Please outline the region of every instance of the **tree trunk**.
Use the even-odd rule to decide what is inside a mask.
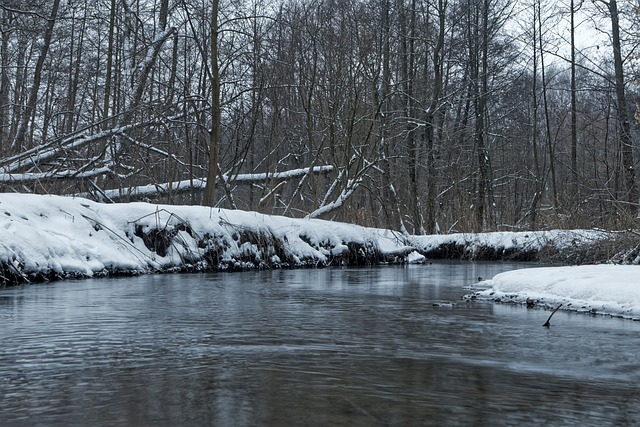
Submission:
[[[9,21],[9,11],[2,10],[1,25],[2,30],[0,36],[0,87],[0,156],[4,155],[5,146],[4,145],[7,140],[9,133],[8,128],[9,126],[8,121],[10,120],[9,107],[10,80],[8,75],[9,65],[9,33],[8,29]]]
[[[437,5],[437,11],[438,27],[437,38],[432,55],[434,78],[431,99],[428,105],[425,124],[425,134],[427,154],[426,158],[428,175],[427,180],[427,192],[426,215],[425,225],[427,233],[435,233],[437,228],[436,225],[436,196],[437,188],[436,184],[437,180],[436,161],[435,133],[434,129],[436,125],[435,119],[440,108],[440,99],[443,86],[444,73],[443,72],[443,57],[442,57],[445,41],[445,26],[447,1],[443,0],[438,0]]]
[[[210,51],[211,73],[211,84],[212,88],[211,101],[211,129],[209,135],[209,158],[207,178],[204,194],[203,205],[212,207],[215,203],[215,194],[216,180],[218,173],[218,152],[220,143],[221,133],[220,128],[221,124],[220,97],[220,81],[218,57],[218,12],[219,0],[212,0],[211,23],[211,42]]]
[[[67,93],[66,113],[65,122],[65,133],[70,134],[75,127],[76,115],[76,103],[77,93],[80,81],[80,71],[84,45],[87,16],[87,6],[85,3],[84,16],[80,23],[80,31],[77,44],[78,44],[75,55],[73,48],[70,49],[70,57],[75,59],[70,61],[69,70],[69,85]],[[72,47],[75,41],[72,40]],[[75,28],[73,32],[75,34]]]
[[[106,120],[109,116],[109,109],[111,89],[112,79],[113,55],[114,45],[114,32],[116,8],[116,0],[111,0],[108,41],[106,74],[105,81],[105,91],[103,103],[103,110],[102,119],[105,120],[104,127],[106,128],[110,125]]]
[[[19,146],[23,145],[28,125],[34,115],[36,103],[37,103],[40,85],[42,77],[42,71],[47,54],[50,47],[54,27],[60,2],[60,0],[54,0],[51,13],[48,19],[47,27],[44,36],[42,48],[35,67],[33,84],[25,110],[22,115],[18,129],[14,139],[13,146]]]
[[[405,117],[405,125],[407,152],[407,165],[406,170],[408,183],[406,204],[408,212],[411,216],[412,228],[411,233],[416,234],[422,234],[422,223],[421,219],[419,185],[420,151],[416,139],[415,124],[411,118],[415,117],[414,100],[416,96],[413,83],[414,77],[415,37],[415,0],[412,0],[410,15],[407,19],[407,8],[404,1],[400,0],[397,4],[401,36],[400,53],[400,67],[402,86],[402,96],[403,113]],[[385,76],[389,74],[389,53],[388,42],[385,42],[386,61]],[[397,194],[395,197],[397,205],[395,211],[401,212]],[[403,226],[402,212],[399,220]],[[387,40],[390,34],[385,34]],[[405,194],[404,188],[400,194]],[[425,79],[429,78],[425,72]],[[384,141],[388,141],[386,135]],[[387,181],[386,186],[391,185]],[[427,86],[425,81],[423,85]]]
[[[630,205],[630,213],[634,218],[637,213],[639,204],[638,191],[635,176],[635,172],[633,154],[633,142],[629,114],[626,102],[625,85],[620,36],[618,7],[616,0],[610,0],[608,4],[611,17],[612,27],[612,44],[614,56],[617,108],[620,133],[620,138],[622,153],[622,162],[624,170],[624,179],[626,187],[626,194],[625,201]]]
[[[574,0],[571,0],[570,22],[571,50],[571,127],[571,171],[572,181],[571,190],[574,196],[578,195],[579,188],[578,181],[577,152],[577,96],[576,73],[576,56],[575,33],[575,7]]]
[[[533,41],[532,45],[533,51],[533,65],[532,88],[532,132],[531,139],[533,156],[534,176],[535,181],[534,188],[534,192],[528,214],[529,226],[533,230],[537,229],[538,213],[538,208],[542,194],[543,182],[539,158],[539,151],[538,144],[539,140],[538,121],[538,101],[537,90],[538,56],[537,37],[538,37],[536,21],[539,17],[534,4],[533,17]]]
[[[486,109],[488,90],[488,19],[489,0],[484,0],[481,5],[475,5],[472,9],[473,19],[471,23],[472,29],[471,35],[472,39],[470,56],[471,62],[471,74],[474,93],[473,97],[475,114],[475,147],[478,160],[478,173],[477,188],[475,204],[476,226],[479,231],[484,230],[487,222],[488,209],[491,190],[490,185],[489,155],[486,145]]]
[[[542,21],[540,0],[537,1],[538,17],[538,24],[539,28],[538,35],[538,39],[540,47],[540,61],[542,84],[543,106],[544,110],[546,135],[547,145],[549,153],[549,167],[552,190],[553,205],[556,210],[559,208],[558,201],[556,176],[555,167],[555,151],[553,146],[547,93],[547,88],[546,73],[544,59],[544,53],[542,35]]]

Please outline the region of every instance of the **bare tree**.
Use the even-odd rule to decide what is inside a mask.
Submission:
[[[52,5],[50,14],[47,20],[47,25],[39,55],[35,67],[33,74],[33,82],[28,99],[19,121],[18,129],[13,142],[13,147],[26,146],[25,138],[29,124],[35,113],[35,109],[38,98],[42,76],[43,68],[48,53],[50,48],[53,31],[54,26],[56,22],[60,0],[54,0]]]
[[[620,32],[620,22],[617,1],[613,0],[606,1],[602,0],[596,0],[606,6],[610,17],[612,31],[611,33],[614,62],[615,84],[618,119],[620,134],[620,139],[622,150],[622,161],[626,193],[625,200],[628,204],[632,217],[636,215],[640,206],[639,194],[636,181],[633,154],[633,140],[631,129],[630,115],[628,110],[625,83],[625,77],[622,54]]]
[[[207,184],[204,191],[203,204],[207,206],[213,206],[215,199],[215,185],[218,172],[218,152],[220,144],[221,127],[220,108],[220,76],[218,60],[218,36],[219,32],[218,23],[219,1],[213,0],[211,12],[210,44],[211,92],[211,126],[209,138],[209,157],[207,177]]]

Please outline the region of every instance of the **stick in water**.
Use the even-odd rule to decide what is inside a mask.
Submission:
[[[547,320],[543,325],[545,327],[550,327],[550,321],[552,317],[560,308],[563,304],[562,303],[557,307],[555,308]]]

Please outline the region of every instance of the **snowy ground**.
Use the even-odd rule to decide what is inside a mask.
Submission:
[[[640,266],[630,265],[601,264],[597,265],[529,268],[501,273],[489,280],[477,283],[468,288],[477,292],[465,298],[507,303],[531,304],[551,308],[562,304],[561,309],[580,312],[609,315],[640,320]]]
[[[243,211],[218,209],[196,206],[173,206],[142,203],[101,204],[81,198],[0,193],[0,284],[15,284],[41,280],[116,274],[137,274],[167,271],[217,270],[365,264],[391,262],[422,262],[427,257],[439,256],[472,259],[480,253],[488,253],[497,259],[533,253],[547,247],[560,251],[594,243],[607,238],[609,233],[592,230],[534,232],[506,232],[425,236],[404,236],[397,232],[315,219],[295,219]],[[530,298],[541,304],[554,305],[561,302],[570,309],[640,318],[640,266],[599,265],[595,266],[527,269],[504,273],[477,285],[475,299],[523,302]]]
[[[574,251],[592,245],[596,245],[600,242],[610,238],[612,233],[601,230],[552,230],[550,231],[522,232],[456,233],[452,234],[417,236],[409,236],[408,241],[422,253],[434,258],[451,258],[493,260],[506,259],[516,261],[530,261],[536,259],[539,251],[546,249],[569,255]]]
[[[276,267],[318,266],[391,261],[409,256],[415,250],[394,232],[319,220],[295,219],[234,210],[215,209],[201,206],[166,206],[144,203],[103,204],[80,198],[23,194],[0,194],[0,280],[5,283],[95,275],[141,273],[176,270],[269,268]],[[415,252],[410,257],[415,260],[423,259]]]

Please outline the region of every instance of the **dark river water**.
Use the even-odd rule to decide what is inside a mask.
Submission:
[[[496,263],[440,263],[418,266],[359,269],[289,270],[218,274],[166,275],[62,282],[0,290],[0,426],[85,426],[306,426],[513,425],[622,426],[640,423],[640,322],[557,312],[549,329],[542,327],[550,312],[539,309],[461,301],[465,286],[502,271],[531,265]]]

